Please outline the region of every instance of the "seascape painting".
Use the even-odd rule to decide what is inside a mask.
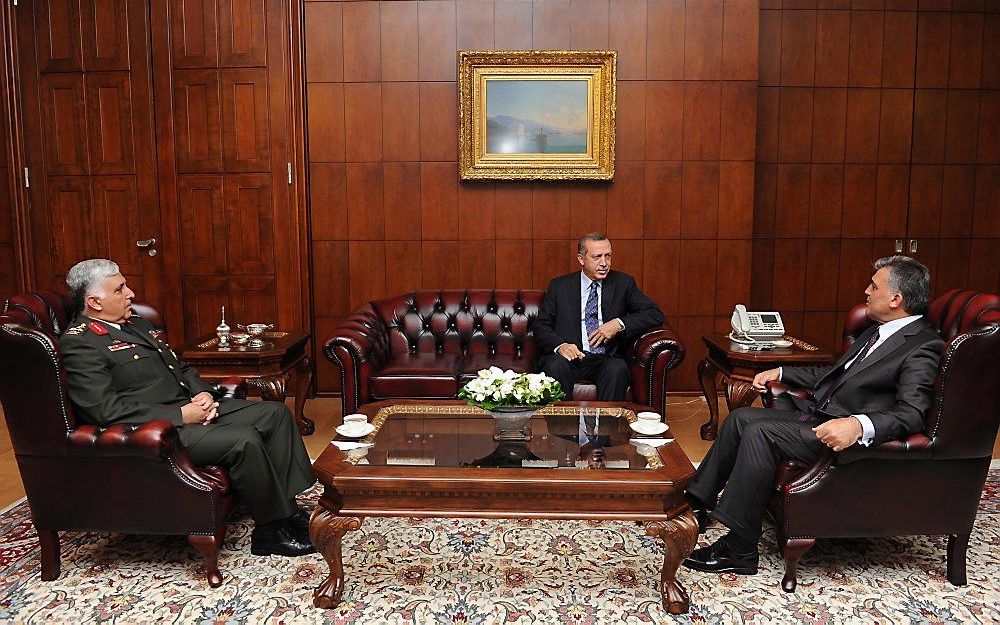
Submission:
[[[486,153],[491,154],[586,154],[588,150],[588,79],[486,79]]]

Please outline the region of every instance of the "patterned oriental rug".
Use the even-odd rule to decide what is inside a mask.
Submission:
[[[231,523],[220,565],[226,581],[214,591],[205,583],[199,555],[181,538],[88,533],[64,533],[61,578],[49,583],[40,582],[37,542],[24,501],[0,516],[0,623],[217,623],[450,623],[468,625],[495,623],[559,623],[570,624],[703,622],[818,623],[1000,623],[1000,487],[1000,470],[990,474],[969,549],[967,587],[955,588],[945,580],[945,537],[909,537],[820,541],[800,562],[798,592],[785,595],[779,585],[783,569],[769,528],[762,543],[761,570],[757,576],[709,575],[683,569],[679,572],[693,600],[690,614],[676,618],[664,612],[655,589],[663,553],[654,540],[632,523],[421,519],[370,519],[345,538],[346,591],[338,609],[323,611],[311,606],[312,590],[326,574],[326,565],[319,554],[295,559],[253,557],[249,551],[250,520],[244,516]],[[712,541],[723,532],[715,525],[707,535]],[[302,498],[316,500],[315,488]]]

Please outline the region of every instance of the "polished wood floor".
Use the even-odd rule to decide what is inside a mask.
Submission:
[[[710,446],[710,442],[701,440],[700,427],[708,418],[708,407],[700,396],[672,396],[668,399],[667,420],[676,438],[693,462],[701,461]],[[306,414],[316,422],[315,434],[304,438],[310,457],[316,458],[324,449],[334,434],[334,428],[341,424],[341,406],[339,398],[318,398],[307,401]],[[0,510],[24,497],[24,492],[7,429],[5,420],[0,420]],[[994,445],[993,458],[1000,458],[1000,435]],[[720,409],[723,415],[727,414],[724,401],[720,401]]]

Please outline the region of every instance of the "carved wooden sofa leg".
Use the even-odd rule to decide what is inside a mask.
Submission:
[[[222,585],[222,576],[218,566],[218,558],[224,539],[224,528],[217,535],[198,535],[194,534],[188,535],[188,542],[193,546],[202,554],[205,559],[206,565],[206,574],[209,584],[213,589]]]
[[[949,535],[947,548],[947,578],[952,585],[959,586],[963,586],[967,584],[966,570],[966,554],[968,545],[970,538],[970,533],[963,534],[953,534]]]
[[[782,589],[786,592],[794,592],[797,584],[796,573],[796,569],[797,563],[803,554],[815,544],[816,538],[793,538],[791,539],[786,539],[784,547],[781,551],[783,555],[785,564],[785,573],[781,583]]]
[[[41,579],[44,581],[52,581],[58,578],[60,574],[60,541],[58,532],[54,530],[44,530],[36,526],[36,531],[38,535],[40,546],[41,572]]]

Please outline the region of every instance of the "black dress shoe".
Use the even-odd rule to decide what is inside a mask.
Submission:
[[[273,555],[294,557],[314,553],[316,549],[307,536],[303,537],[298,532],[283,521],[277,521],[254,528],[251,537],[251,551],[254,555],[263,556]]]
[[[721,539],[712,545],[694,550],[683,562],[684,566],[699,571],[715,573],[731,572],[742,575],[756,575],[758,570],[759,555],[757,549],[744,553],[734,553],[726,541]]]

